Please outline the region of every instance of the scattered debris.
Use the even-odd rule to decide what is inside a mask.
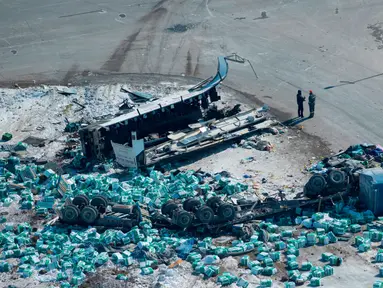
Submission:
[[[171,27],[166,29],[167,31],[175,33],[183,33],[187,31],[196,27],[198,25],[194,24],[176,24]]]
[[[77,94],[77,93],[76,89],[72,88],[64,87],[58,87],[57,90],[59,94],[66,95],[66,96],[68,95],[72,95]]]
[[[45,144],[46,139],[41,138],[32,136],[28,136],[30,137],[25,138],[22,142],[29,145],[37,147],[43,147]]]
[[[2,141],[5,141],[6,142],[11,140],[13,136],[11,133],[4,133],[2,136]]]

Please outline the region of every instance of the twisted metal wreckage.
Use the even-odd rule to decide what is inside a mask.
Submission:
[[[205,80],[184,92],[152,101],[145,104],[136,109],[117,117],[90,125],[80,131],[83,154],[89,158],[103,159],[115,155],[118,163],[125,167],[138,167],[151,165],[171,159],[178,156],[208,148],[221,143],[239,138],[269,126],[275,123],[258,114],[268,110],[267,106],[252,110],[218,120],[214,119],[204,122],[197,122],[203,115],[203,111],[207,111],[211,103],[221,100],[216,88],[226,77],[228,72],[228,60],[237,61],[227,57],[218,57],[218,69],[216,75]],[[157,137],[151,138],[154,133]],[[179,131],[174,133],[168,131]]]

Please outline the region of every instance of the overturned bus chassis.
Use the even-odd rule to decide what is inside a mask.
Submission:
[[[163,98],[141,106],[137,109],[114,118],[96,123],[88,126],[80,131],[80,136],[84,155],[89,158],[101,159],[108,158],[113,150],[112,146],[112,142],[120,144],[130,144],[137,139],[143,139],[152,133],[164,133],[171,130],[176,131],[187,127],[188,124],[193,123],[202,117],[202,109],[207,109],[210,103],[218,101],[220,98],[215,88],[227,77],[228,67],[225,57],[218,57],[218,70],[216,76],[213,78],[206,79],[184,93]],[[136,139],[132,139],[132,132],[136,133]]]

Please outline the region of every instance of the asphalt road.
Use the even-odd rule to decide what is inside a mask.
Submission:
[[[383,4],[382,0],[243,0],[239,1],[225,0],[118,0],[106,2],[99,0],[48,0],[0,0],[0,79],[1,83],[53,82],[69,83],[75,74],[86,75],[99,71],[106,73],[154,73],[174,75],[183,75],[205,78],[215,73],[217,56],[235,52],[251,61],[258,77],[253,73],[249,64],[231,63],[226,85],[250,94],[280,111],[284,118],[296,117],[296,104],[295,95],[298,87],[306,93],[311,89],[317,94],[317,110],[315,118],[301,123],[306,131],[318,135],[336,149],[358,142],[382,143],[383,77]],[[261,11],[266,11],[268,18],[261,18]]]

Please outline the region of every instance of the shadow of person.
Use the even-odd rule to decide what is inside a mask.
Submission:
[[[294,126],[303,122],[307,120],[308,119],[310,119],[310,117],[306,117],[302,118],[298,117],[296,117],[285,121],[284,123],[283,121],[283,125],[288,126]]]

